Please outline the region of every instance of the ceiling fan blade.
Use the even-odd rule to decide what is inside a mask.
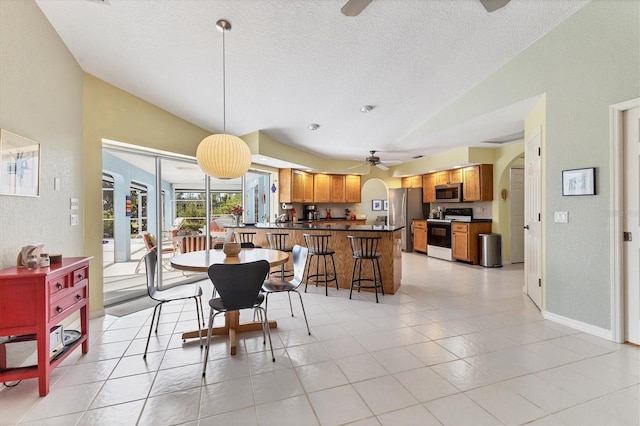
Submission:
[[[377,163],[379,164],[376,164],[376,167],[380,168],[380,169],[385,171],[388,170],[389,170],[388,167],[381,163]]]
[[[356,16],[360,14],[373,0],[348,0],[347,2],[341,9],[342,14],[346,16]]]
[[[487,11],[488,12],[493,12],[505,6],[511,0],[479,0]]]
[[[347,168],[347,170],[353,169],[365,166],[368,163],[363,163],[358,165],[352,166]]]

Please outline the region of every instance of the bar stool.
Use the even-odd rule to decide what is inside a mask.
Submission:
[[[255,248],[260,248],[260,246],[254,244],[254,239],[256,232],[243,232],[235,231],[236,238],[236,242],[237,241],[241,243],[253,243]]]
[[[350,295],[350,300],[355,286],[359,293],[361,288],[374,288],[376,296],[376,303],[378,303],[378,286],[382,291],[382,295],[384,295],[384,290],[379,262],[382,255],[377,252],[380,237],[372,237],[348,236],[353,258],[355,259],[352,271],[352,276],[350,288]],[[370,260],[373,278],[362,278],[362,260]],[[355,272],[359,262],[358,275],[357,280],[355,277]],[[371,282],[373,285],[362,285],[362,282]]]
[[[324,234],[319,235],[313,234],[303,234],[305,244],[309,250],[309,261],[306,269],[305,292],[307,291],[307,287],[309,280],[316,283],[316,288],[319,281],[324,281],[325,287],[325,295],[328,296],[328,282],[336,281],[336,289],[339,289],[338,284],[336,268],[333,255],[336,252],[328,247],[329,239],[332,235]],[[327,257],[330,257],[333,268],[333,272],[331,275],[327,270]],[[311,267],[314,257],[316,257],[316,264],[315,273],[312,274]],[[324,264],[324,268],[322,274],[319,269],[320,261],[322,257]]]
[[[267,232],[266,236],[269,248],[270,249],[282,251],[287,252],[292,252],[292,247],[286,245],[286,240],[289,234],[287,233],[283,233]],[[276,274],[280,273],[280,279],[284,281],[286,277],[287,278],[294,276],[294,271],[289,269],[285,269],[285,265],[282,264],[279,272],[277,271],[270,272],[270,275]]]

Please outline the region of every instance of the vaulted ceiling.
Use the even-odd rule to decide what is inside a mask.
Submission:
[[[463,124],[433,137],[424,127],[427,121],[586,4],[584,0],[512,0],[503,8],[489,14],[477,0],[374,0],[359,16],[347,17],[339,12],[346,0],[103,0],[35,0],[84,71],[214,133],[223,131],[222,33],[215,29],[216,20],[223,18],[231,22],[233,30],[225,34],[226,54],[226,131],[239,136],[259,130],[281,142],[326,158],[361,160],[374,148],[384,160],[407,160],[416,155],[428,155],[462,146],[488,146],[481,141],[515,135],[523,129],[522,120],[530,105],[526,100],[478,118],[484,125]],[[373,107],[369,113],[360,112],[365,104]],[[307,129],[311,122],[320,125],[316,131]]]

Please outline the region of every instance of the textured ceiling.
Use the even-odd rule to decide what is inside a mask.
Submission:
[[[488,13],[477,0],[375,0],[357,17],[344,17],[339,10],[346,0],[210,0],[109,0],[105,3],[85,0],[35,0],[84,71],[210,131],[222,132],[222,34],[214,26],[221,17],[230,21],[233,28],[226,36],[226,132],[241,135],[260,130],[279,141],[328,158],[363,159],[372,148],[381,151],[382,158],[406,160],[417,154],[430,155],[442,150],[522,131],[522,119],[530,104],[526,102],[487,114],[486,118],[441,133],[438,146],[430,146],[429,138],[414,138],[424,123],[587,3],[579,0],[514,0],[496,12]],[[364,104],[375,107],[368,115],[359,111]],[[321,125],[315,132],[306,128],[311,122]],[[479,126],[485,130],[483,135],[473,133]]]

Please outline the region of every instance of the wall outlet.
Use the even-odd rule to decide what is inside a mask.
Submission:
[[[556,211],[554,214],[554,222],[559,223],[568,223],[568,212]]]

